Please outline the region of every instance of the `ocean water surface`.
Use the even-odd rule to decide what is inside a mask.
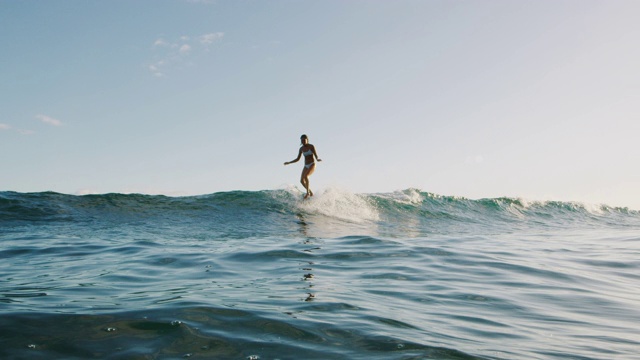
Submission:
[[[565,359],[640,359],[640,213],[630,209],[562,202],[531,202],[510,198],[472,200],[438,195],[413,189],[382,194],[355,194],[330,187],[305,202],[294,189],[226,192],[186,197],[113,194],[75,196],[49,192],[35,193],[0,192],[0,359]]]

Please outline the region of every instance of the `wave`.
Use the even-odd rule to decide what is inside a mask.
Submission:
[[[98,219],[111,219],[127,221],[149,218],[178,219],[187,217],[193,219],[203,218],[225,220],[234,218],[238,220],[274,215],[305,215],[328,218],[349,223],[372,223],[394,225],[413,222],[417,226],[436,227],[439,223],[494,226],[499,223],[550,226],[560,226],[568,224],[592,224],[616,226],[637,226],[640,222],[640,212],[626,208],[597,205],[592,206],[576,202],[546,201],[528,201],[523,199],[504,197],[472,200],[462,197],[440,195],[415,189],[409,189],[388,193],[358,194],[335,188],[325,189],[309,200],[303,200],[301,191],[294,187],[274,190],[219,192],[205,195],[177,197],[158,195],[131,194],[71,195],[52,192],[28,193],[0,192],[0,221],[90,221]]]
[[[512,220],[516,219],[535,218],[539,220],[551,220],[558,218],[580,220],[613,217],[611,218],[629,217],[637,220],[640,212],[626,208],[609,206],[604,204],[593,205],[577,202],[547,201],[532,201],[519,198],[502,197],[498,198],[487,198],[475,200],[454,196],[445,196],[421,191],[417,189],[409,189],[401,191],[397,191],[389,194],[373,194],[373,198],[386,209],[391,211],[408,210],[425,216],[468,219],[489,217],[495,219],[505,219]]]

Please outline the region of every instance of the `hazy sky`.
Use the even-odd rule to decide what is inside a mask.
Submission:
[[[539,200],[572,200],[640,208],[640,0],[504,1],[353,0],[319,1],[73,0],[39,1],[0,0],[0,190],[76,193],[133,192],[176,195],[202,194],[220,191],[274,189],[297,183],[302,164],[282,166],[297,155],[300,134],[307,133],[322,159],[310,181],[316,191],[335,186],[354,192],[388,192],[412,187],[439,194],[478,198],[508,196]]]

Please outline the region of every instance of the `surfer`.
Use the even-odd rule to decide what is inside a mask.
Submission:
[[[315,159],[319,162],[323,160],[318,158],[315,148],[311,143],[310,145],[307,135],[302,135],[300,139],[301,141],[301,146],[297,158],[291,161],[283,163],[286,165],[299,161],[303,154],[305,159],[305,164],[302,170],[301,179],[300,181],[306,190],[307,191],[304,197],[305,199],[314,194],[310,189],[309,184],[309,176],[314,173],[315,167]]]

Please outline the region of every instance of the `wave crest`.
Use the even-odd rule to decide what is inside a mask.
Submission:
[[[89,220],[102,218],[143,219],[148,217],[177,218],[184,216],[207,219],[214,218],[221,221],[249,216],[266,216],[270,214],[303,214],[326,217],[352,223],[382,223],[390,225],[408,221],[424,226],[438,227],[440,222],[453,222],[469,224],[526,222],[549,225],[558,225],[569,222],[637,226],[640,221],[640,212],[623,208],[600,205],[592,206],[576,202],[536,201],[505,197],[473,200],[461,197],[439,195],[415,189],[408,189],[389,193],[359,194],[336,188],[327,188],[308,200],[302,200],[302,192],[294,186],[283,189],[255,191],[239,191],[221,192],[197,196],[171,197],[159,195],[124,194],[80,195],[68,195],[50,192],[34,193],[0,192],[0,221],[66,221]]]

